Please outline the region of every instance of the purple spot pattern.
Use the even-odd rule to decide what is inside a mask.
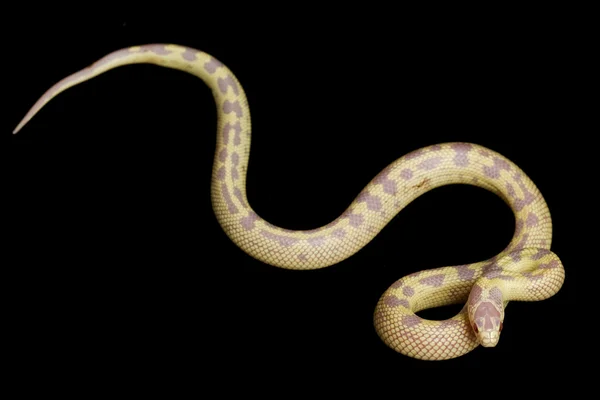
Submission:
[[[235,130],[236,138],[240,136],[239,135],[241,131],[241,125],[239,121],[237,121],[236,124],[232,125],[228,121],[223,128],[223,140],[225,145],[227,145],[229,140],[229,134],[230,130],[234,129]]]
[[[349,220],[349,224],[354,227],[358,227],[359,226],[364,222],[364,218],[362,215],[358,214],[349,213],[344,217],[347,217]]]
[[[549,250],[545,249],[538,249],[538,252],[534,255],[531,258],[531,259],[536,260],[538,260],[542,258],[551,253]]]
[[[517,219],[515,222],[515,235],[518,236],[521,232],[523,228],[524,224],[523,220],[521,218],[517,218]]]
[[[405,159],[412,159],[416,158],[420,156],[424,153],[424,150],[422,149],[417,149],[405,155]]]
[[[374,183],[378,184],[382,184],[384,192],[390,194],[395,195],[397,191],[396,184],[394,181],[388,178],[390,172],[391,172],[390,168],[385,170],[381,172],[383,173],[378,174],[374,180]]]
[[[357,202],[366,202],[368,210],[377,211],[381,210],[382,206],[380,199],[378,197],[367,192],[363,192],[356,198]]]
[[[490,298],[496,305],[501,307],[503,303],[503,298],[502,293],[499,288],[496,287],[492,287],[489,292]]]
[[[215,73],[218,67],[223,67],[223,64],[219,61],[213,57],[210,61],[206,62],[204,66],[205,70],[211,74]]]
[[[463,265],[459,266],[453,267],[457,269],[457,270],[459,278],[460,279],[464,281],[473,279],[475,272],[474,270],[469,269],[467,265]]]
[[[221,186],[221,189],[223,197],[228,207],[230,214],[234,214],[238,213],[238,210],[231,198],[226,184],[223,183]]]
[[[402,319],[402,324],[407,327],[412,327],[421,323],[421,319],[418,316],[414,315],[407,315],[409,316],[404,316]]]
[[[399,300],[400,304],[401,305],[407,309],[411,308],[410,307],[410,304],[408,300],[405,299],[401,299]]]
[[[235,187],[234,190],[234,194],[242,206],[244,208],[248,208],[248,206],[245,201],[243,197],[242,191],[237,187]]]
[[[232,178],[233,180],[237,180],[239,178],[239,174],[237,169],[236,168],[232,168],[231,172]]]
[[[232,128],[232,127],[229,122],[224,126],[222,134],[223,136],[223,141],[225,145],[227,145],[229,141],[229,132]]]
[[[197,52],[191,49],[187,48],[186,49],[182,54],[182,57],[187,60],[189,61],[193,61],[196,60],[197,54]]]
[[[514,199],[517,199],[516,192],[513,185],[511,183],[507,182],[506,185],[507,192],[510,197]]]
[[[522,257],[521,256],[521,251],[519,250],[511,253],[510,252],[511,259],[515,262],[517,262],[521,261]]]
[[[543,275],[541,274],[535,274],[535,275],[531,272],[526,272],[522,274],[522,275],[526,277],[531,281],[537,281],[543,279]]]
[[[389,179],[383,182],[383,188],[384,192],[389,194],[394,195],[398,192],[397,191],[396,183],[392,180]]]
[[[513,179],[518,182],[522,182],[523,177],[521,173],[520,172],[516,172],[513,176]]]
[[[389,295],[385,297],[384,302],[386,305],[393,308],[401,305],[405,307],[405,308],[409,308],[409,302],[405,299],[400,299],[393,295]]]
[[[469,165],[468,154],[471,150],[473,146],[467,143],[456,143],[451,146],[456,153],[456,154],[453,160],[454,164],[458,166],[464,167]]]
[[[539,265],[539,269],[550,269],[559,267],[559,263],[558,260],[553,260],[547,263]]]
[[[332,232],[332,236],[339,238],[341,238],[345,237],[346,233],[344,229],[340,228],[338,228]]]
[[[482,292],[482,288],[478,285],[474,285],[470,293],[468,302],[471,306],[478,302],[481,296]]]
[[[403,293],[406,297],[410,297],[414,295],[414,289],[412,287],[408,286],[404,286],[402,291]]]
[[[254,212],[250,212],[248,216],[242,218],[240,222],[243,227],[248,231],[252,230],[255,226],[255,221],[259,220],[259,216]]]
[[[493,263],[488,264],[483,267],[483,272],[485,276],[489,279],[499,278],[505,280],[512,280],[512,278],[508,276],[502,275],[504,271],[500,268],[496,262],[491,262]]]
[[[528,239],[528,232],[524,233],[519,242],[514,246],[513,250],[522,250],[525,246]]]
[[[435,287],[439,287],[443,284],[445,276],[444,274],[437,274],[421,279],[419,282],[423,284]]]
[[[238,166],[239,162],[239,155],[235,152],[231,155],[232,163],[234,166]]]
[[[526,220],[526,224],[528,227],[532,227],[537,225],[539,220],[536,214],[530,212]]]
[[[228,76],[225,78],[219,78],[218,81],[218,85],[220,89],[223,94],[226,94],[227,92],[228,87],[232,87],[233,90],[236,95],[239,95],[239,89],[237,84],[233,78],[234,77]]]
[[[288,247],[298,242],[298,239],[281,235],[279,235],[263,230],[260,231],[261,235],[269,239],[278,243],[283,246]]]
[[[412,170],[408,169],[403,169],[400,173],[400,177],[406,180],[412,178],[413,174]]]
[[[143,46],[140,50],[140,52],[145,52],[149,51],[159,55],[166,55],[172,53],[172,51],[166,49],[164,45],[146,45],[148,46]]]
[[[227,150],[228,149],[224,148],[219,152],[219,156],[218,157],[221,162],[225,162],[225,161],[227,157]]]
[[[509,171],[507,170],[511,170],[507,161],[497,157],[493,158],[494,165],[490,167],[491,166],[484,166],[483,171],[487,177],[496,179],[500,177],[500,172],[503,170]]]
[[[326,237],[324,236],[320,236],[316,237],[308,239],[308,243],[313,247],[318,247],[324,244],[325,243]]]
[[[478,152],[481,156],[486,157],[490,157],[491,155],[489,151],[482,149],[481,148]]]
[[[216,175],[218,180],[220,181],[224,181],[226,173],[225,168],[224,166],[221,166],[218,170]]]
[[[439,157],[433,157],[423,161],[417,165],[417,168],[424,170],[431,170],[435,168],[441,163],[442,159],[442,157],[437,156]]]
[[[431,146],[430,149],[431,152],[434,152],[442,150],[442,146],[441,144],[438,144]]]
[[[305,254],[301,254],[297,256],[297,259],[302,262],[307,262],[308,260]]]
[[[492,262],[492,263],[487,264],[484,266],[483,267],[483,273],[486,274],[492,271],[499,271],[500,269],[496,262]]]
[[[402,287],[403,283],[404,283],[402,279],[401,279],[399,280],[398,280],[391,285],[391,287],[396,289]]]
[[[495,269],[490,271],[486,274],[486,275],[488,279],[493,279],[498,278],[501,276],[502,272],[500,269]]]
[[[514,208],[518,211],[522,210],[524,206],[531,204],[535,199],[534,195],[527,189],[526,185],[522,182],[521,177],[520,175],[516,175],[514,177],[516,180],[517,176],[520,178],[516,181],[520,187],[520,188],[524,195],[524,199],[516,199],[514,206]]]
[[[242,117],[243,113],[242,109],[238,101],[232,102],[228,100],[226,100],[223,105],[223,111],[228,114],[232,112],[236,113],[237,117]]]

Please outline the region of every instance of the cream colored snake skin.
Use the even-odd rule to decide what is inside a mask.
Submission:
[[[369,183],[340,216],[328,224],[317,229],[296,231],[274,226],[257,215],[248,203],[246,192],[246,177],[251,141],[251,121],[247,99],[239,82],[230,70],[215,58],[198,50],[172,44],[152,44],[121,49],[104,57],[88,67],[58,82],[39,99],[15,129],[15,134],[49,101],[64,90],[116,67],[137,63],[150,63],[187,72],[199,77],[211,88],[218,110],[218,129],[211,187],[213,209],[218,220],[228,237],[245,252],[264,263],[287,269],[308,270],[331,266],[351,256],[372,240],[395,215],[412,201],[428,191],[447,184],[471,184],[487,189],[501,197],[514,212],[516,227],[513,238],[505,250],[491,259],[472,264],[445,267],[413,273],[396,281],[383,293],[374,311],[374,324],[378,335],[389,347],[407,356],[429,360],[449,359],[463,355],[479,345],[493,346],[497,344],[503,324],[505,306],[510,300],[533,301],[549,298],[559,291],[564,281],[564,269],[558,257],[551,250],[551,217],[544,199],[534,184],[521,169],[500,154],[475,144],[457,142],[438,144],[416,150],[392,162]],[[466,304],[456,316],[442,321],[427,320],[415,315],[419,310],[449,304]]]

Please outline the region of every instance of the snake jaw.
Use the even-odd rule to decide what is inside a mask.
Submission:
[[[487,347],[492,347],[496,346],[499,340],[499,332],[497,331],[491,330],[489,331],[485,331],[480,333],[480,342],[482,346]]]

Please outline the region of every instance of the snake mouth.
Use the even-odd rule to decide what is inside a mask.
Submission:
[[[496,346],[499,340],[499,333],[495,331],[485,331],[480,333],[480,342],[482,346],[487,347],[492,347]]]

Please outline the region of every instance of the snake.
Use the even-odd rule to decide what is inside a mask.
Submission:
[[[329,223],[315,229],[293,230],[271,224],[256,213],[248,202],[246,184],[251,142],[251,122],[248,101],[242,86],[232,71],[214,56],[196,49],[175,44],[156,43],[133,46],[111,52],[87,67],[64,78],[48,89],[29,110],[12,133],[17,133],[49,101],[63,91],[119,66],[144,63],[180,70],[200,78],[211,90],[217,109],[217,137],[211,179],[211,201],[214,214],[227,237],[244,252],[263,263],[276,267],[293,270],[314,270],[337,264],[354,255],[373,239],[403,208],[423,194],[441,186],[453,184],[473,185],[496,193],[510,208],[515,218],[514,233],[507,247],[492,258],[469,264],[445,266],[412,273],[393,282],[380,297],[375,306],[372,320],[378,337],[392,350],[404,356],[424,360],[446,360],[465,355],[479,346],[492,347],[497,346],[503,328],[506,306],[511,301],[539,301],[554,296],[562,287],[565,277],[564,267],[558,255],[551,250],[552,222],[548,206],[536,185],[516,164],[496,151],[471,142],[444,142],[413,150],[390,163],[367,184],[340,215]],[[453,304],[463,305],[456,315],[442,320],[426,319],[416,314],[422,310]]]

